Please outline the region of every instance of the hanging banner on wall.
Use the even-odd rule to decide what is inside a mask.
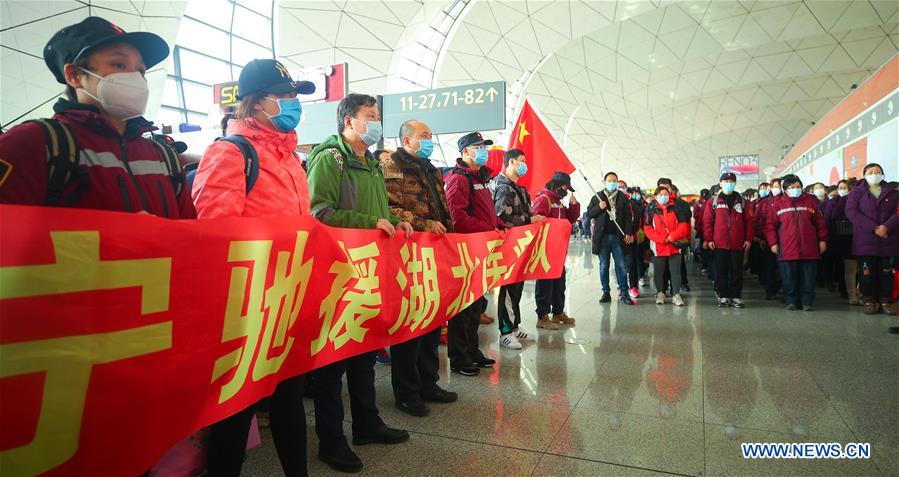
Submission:
[[[176,221],[141,215],[70,209],[0,206],[0,466],[4,475],[141,475],[175,442],[268,396],[280,381],[345,358],[399,343],[437,328],[492,288],[525,280],[560,276],[570,236],[570,223],[559,219],[499,232],[439,235],[416,233],[413,238],[387,237],[380,231],[330,228],[310,217]]]
[[[747,155],[725,156],[719,156],[719,175],[729,172],[735,174],[738,181],[744,181],[757,182],[759,179],[759,154],[749,154]]]

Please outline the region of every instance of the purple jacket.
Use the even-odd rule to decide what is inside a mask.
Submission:
[[[852,253],[856,256],[878,256],[882,257],[899,256],[899,192],[893,188],[885,181],[881,182],[882,191],[879,197],[875,198],[870,192],[866,181],[862,179],[849,195],[846,202],[846,215],[853,225],[853,236]],[[888,228],[888,237],[884,239],[876,236],[873,229],[882,224]]]

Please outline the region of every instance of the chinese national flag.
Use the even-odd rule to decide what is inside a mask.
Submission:
[[[523,108],[510,138],[509,149],[519,149],[523,151],[527,159],[528,173],[516,183],[527,188],[532,197],[544,188],[546,183],[550,181],[554,172],[560,171],[570,174],[575,171],[575,167],[571,163],[562,149],[540,119],[537,113],[526,99]]]

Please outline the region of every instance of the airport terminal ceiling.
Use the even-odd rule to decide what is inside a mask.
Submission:
[[[507,122],[510,127],[525,96],[535,105],[577,166],[596,184],[602,171],[615,170],[632,183],[650,185],[663,172],[688,192],[717,181],[718,155],[760,153],[762,170],[775,165],[792,144],[841,99],[899,51],[899,4],[893,0],[799,1],[628,1],[514,2],[457,0],[449,2],[369,1],[277,1],[275,15],[276,54],[291,68],[345,62],[349,64],[350,90],[378,94],[499,80],[507,82]],[[188,1],[86,1],[2,1],[3,91],[3,124],[37,107],[22,119],[48,114],[52,100],[62,89],[50,79],[40,58],[41,47],[52,32],[91,13],[108,17],[128,30],[155,30],[174,46]],[[168,72],[164,64],[151,73],[151,112],[158,113]],[[443,158],[453,158],[454,135],[441,136]],[[506,136],[499,130],[487,134],[505,144]],[[269,1],[238,1],[249,9]],[[231,4],[226,0],[191,0],[197,2]]]

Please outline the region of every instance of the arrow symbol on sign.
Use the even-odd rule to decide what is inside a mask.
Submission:
[[[491,87],[486,93],[489,99],[489,101],[493,102],[496,95],[500,94],[499,93],[495,88]]]

